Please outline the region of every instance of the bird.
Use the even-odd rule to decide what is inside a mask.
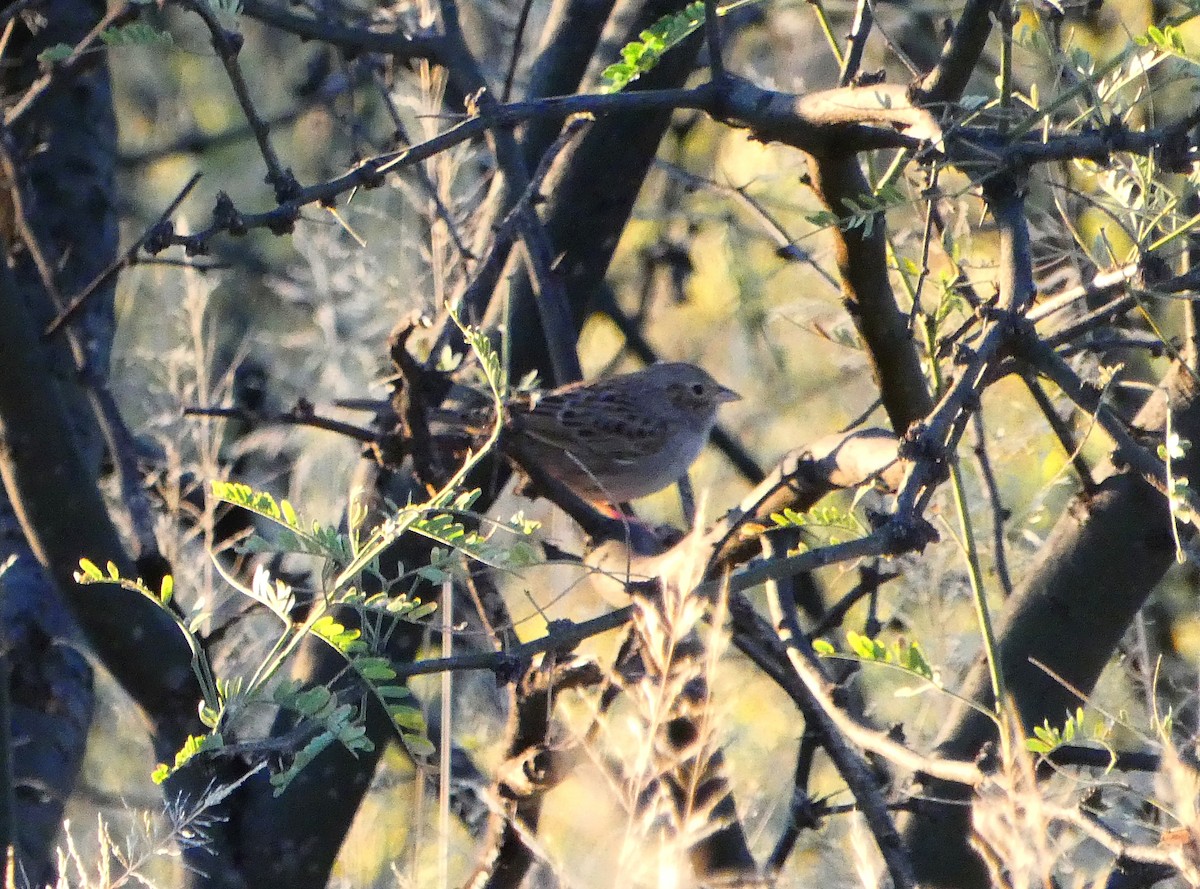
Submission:
[[[664,362],[633,372],[591,381],[579,382],[510,402],[506,415],[507,450],[525,467],[531,463],[587,501],[623,504],[659,491],[683,478],[706,444],[720,405],[741,399],[739,394],[715,381],[703,368],[686,362]]]

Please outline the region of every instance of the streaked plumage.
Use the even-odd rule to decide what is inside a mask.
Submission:
[[[677,481],[687,472],[707,441],[720,405],[741,397],[716,382],[705,370],[687,363],[661,363],[630,373],[590,382],[575,383],[510,405],[509,428],[518,459],[536,461],[541,468],[587,499],[621,503],[651,494]]]

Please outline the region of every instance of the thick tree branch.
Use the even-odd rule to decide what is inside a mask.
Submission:
[[[0,476],[38,560],[66,594],[94,648],[155,725],[155,737],[160,755],[172,754],[188,730],[200,730],[191,702],[196,696],[190,653],[171,618],[160,608],[134,592],[113,586],[80,586],[73,576],[82,557],[101,565],[113,562],[124,577],[137,577],[137,571],[113,527],[92,474],[81,461],[50,371],[38,345],[40,339],[6,269],[0,272],[0,312],[7,320],[0,328],[0,380],[11,381],[0,387]]]
[[[968,0],[949,38],[943,48],[937,64],[914,90],[914,101],[923,105],[956,102],[967,87],[971,74],[976,70],[992,26],[992,18],[997,12],[999,3],[1007,0]]]

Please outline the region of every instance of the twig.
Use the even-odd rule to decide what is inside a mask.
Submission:
[[[812,628],[809,634],[812,638],[818,638],[827,634],[834,628],[840,625],[852,607],[865,597],[876,595],[882,585],[903,576],[898,572],[882,572],[874,562],[868,562],[860,570],[860,581],[856,586],[830,607],[821,618]]]
[[[722,39],[719,22],[719,18],[716,0],[704,0],[705,24],[705,35],[712,81],[720,87],[724,84],[727,74],[724,64],[722,50]]]
[[[807,727],[800,739],[797,750],[792,793],[787,822],[764,866],[764,870],[770,874],[777,874],[783,867],[802,831],[816,828],[823,813],[822,807],[815,803],[807,789],[816,750],[820,745],[820,734]]]
[[[1096,327],[1105,325],[1112,319],[1137,306],[1141,298],[1158,295],[1182,296],[1190,301],[1196,301],[1193,292],[1200,287],[1200,267],[1163,281],[1156,282],[1143,288],[1134,286],[1138,268],[1124,267],[1097,276],[1092,282],[1071,290],[1047,304],[1049,311],[1041,312],[1041,304],[1026,317],[1039,321],[1077,300],[1096,296],[1113,297],[1105,304],[1054,328],[1044,336],[1045,343],[1056,348],[1079,338]]]
[[[655,164],[670,176],[683,182],[691,188],[703,188],[732,198],[749,211],[751,217],[758,222],[776,246],[776,256],[793,261],[810,263],[812,268],[835,290],[840,289],[837,280],[826,270],[816,262],[811,254],[798,246],[775,216],[743,186],[735,186],[718,182],[708,177],[697,175],[673,163],[659,159]]]
[[[274,189],[277,202],[282,203],[295,197],[299,187],[290,169],[284,169],[270,141],[269,127],[259,114],[254,104],[237,58],[243,42],[241,35],[231,33],[224,28],[213,9],[204,0],[180,0],[183,5],[199,16],[209,30],[212,44],[222,62],[238,102],[252,130],[268,171],[267,179]]]
[[[6,6],[0,13],[0,25],[5,25],[27,10],[47,2],[47,0],[14,0],[16,1]]]
[[[898,555],[921,547],[919,534],[901,527],[898,523],[891,523],[869,536],[846,542],[818,547],[795,555],[767,560],[755,560],[729,575],[725,582],[731,592],[743,592],[768,581],[775,580],[833,565],[867,558]],[[711,580],[696,586],[696,595],[713,595],[722,587],[722,580]]]
[[[1185,347],[1182,351],[1184,359],[1189,367],[1195,372],[1200,371],[1200,304],[1192,301],[1185,305]],[[1183,259],[1186,271],[1200,268],[1200,233],[1193,228],[1186,234],[1186,248]],[[1200,196],[1193,192],[1189,193],[1185,201],[1184,212],[1191,217],[1200,214]]]
[[[31,85],[14,105],[4,113],[4,127],[11,129],[19,127],[24,118],[35,110],[50,89],[67,81],[93,63],[88,54],[94,49],[101,34],[111,27],[137,14],[136,6],[126,2],[117,4],[101,18],[75,47],[67,59],[54,65]]]
[[[140,470],[137,444],[122,416],[111,392],[107,386],[93,384],[93,409],[111,458],[123,505],[129,517],[133,543],[133,556],[141,578],[152,588],[156,588],[166,574],[171,573],[170,564],[159,548],[155,531],[155,514]]]
[[[544,232],[533,208],[555,160],[588,123],[587,118],[576,118],[558,137],[545,154],[513,208],[495,232],[490,246],[459,302],[458,315],[469,323],[478,323],[490,301],[516,237],[527,238],[527,260],[536,267],[538,274],[531,273],[531,280],[545,288],[546,303],[538,302],[548,346],[556,371],[568,374],[560,383],[576,380],[582,376],[574,349],[575,338],[563,325],[573,326],[565,296],[551,268],[552,261]],[[457,350],[464,348],[455,326],[447,321],[443,326],[434,355],[446,344]]]
[[[532,829],[537,826],[546,794],[568,776],[575,752],[552,741],[553,715],[558,694],[565,690],[595,685],[603,679],[597,663],[576,658],[561,664],[552,656],[539,665],[527,668],[512,686],[504,761],[497,770],[496,795],[507,802],[503,810],[495,807],[489,819],[492,823],[488,832],[489,846],[478,850],[477,859],[480,863],[466,885],[487,886],[491,889],[517,889],[531,866],[538,860],[548,864]],[[482,878],[485,872],[490,877],[485,883]],[[529,825],[524,830],[516,825]]]
[[[1047,806],[1042,809],[1048,817],[1071,825],[1119,857],[1142,863],[1166,865],[1179,873],[1189,885],[1196,885],[1200,870],[1189,859],[1189,848],[1194,841],[1190,836],[1183,842],[1176,845],[1147,846],[1130,843],[1121,833],[1103,823],[1096,815],[1080,809]]]
[[[1066,455],[1079,478],[1080,486],[1089,497],[1097,491],[1096,477],[1092,473],[1092,469],[1082,451],[1082,445],[1075,442],[1075,434],[1070,425],[1059,416],[1057,410],[1036,377],[1031,373],[1024,376],[1025,384],[1043,416],[1058,440],[1058,444]]]
[[[513,630],[514,623],[503,596],[489,567],[481,565],[466,573],[464,585],[476,610],[480,622],[494,647],[498,650],[510,649],[519,642]]]
[[[174,138],[169,142],[119,154],[116,161],[119,168],[127,170],[137,168],[172,156],[199,154],[210,150],[230,146],[254,137],[253,131],[248,124],[242,123],[211,135],[199,129],[195,129]],[[313,101],[299,102],[287,111],[277,115],[267,122],[268,127],[273,129],[294,123],[319,104]]]
[[[185,416],[219,417],[282,425],[299,425],[331,431],[363,443],[372,443],[378,440],[378,435],[372,430],[317,415],[311,404],[301,399],[290,411],[278,413],[268,413],[235,407],[210,407],[190,406],[185,408],[183,412]]]
[[[468,139],[540,118],[566,118],[578,112],[605,113],[687,108],[712,112],[719,106],[728,112],[721,117],[753,131],[759,138],[778,141],[807,150],[834,142],[847,154],[873,148],[920,147],[927,142],[932,117],[907,103],[902,90],[883,90],[886,85],[797,96],[764,90],[736,80],[736,88],[719,95],[711,83],[692,88],[625,92],[613,95],[581,94],[491,107],[481,116],[471,117],[417,145],[364,160],[345,174],[313,186],[297,188],[292,197],[270,211],[246,214],[229,205],[210,226],[188,237],[173,235],[164,239],[161,247],[178,244],[197,252],[218,232],[265,228],[275,231],[289,231],[305,205],[330,202],[355,188],[377,184],[381,175],[399,167],[418,163]],[[1020,164],[1110,155],[1114,150],[1145,154],[1158,145],[1159,131],[1110,130],[1067,136],[1056,133],[1025,138],[1012,145],[994,143],[994,135],[980,129],[962,128],[945,145],[950,159],[961,163],[988,150],[989,163]]]
[[[1011,596],[1013,589],[1007,561],[1005,535],[1004,531],[1006,518],[1009,513],[1002,502],[996,477],[988,454],[986,435],[982,411],[976,411],[973,415],[973,423],[975,442],[973,449],[991,510],[993,546],[993,562],[1001,588],[1006,597]]]
[[[742,534],[749,524],[768,521],[770,515],[785,508],[808,510],[822,497],[834,490],[855,488],[876,480],[894,491],[904,470],[897,457],[898,442],[892,433],[878,429],[862,429],[856,431],[828,436],[785,454],[763,481],[735,507],[729,511],[705,533],[711,542],[710,574],[730,565],[747,552],[746,546],[757,547],[756,536]]]
[[[407,35],[393,25],[379,31],[345,25],[338,22],[298,16],[286,10],[283,5],[262,0],[241,0],[244,14],[281,30],[309,40],[355,52],[375,52],[394,57],[397,62],[404,63],[421,57],[435,64],[440,63],[445,41],[440,35],[432,34]]]
[[[157,221],[146,229],[138,239],[122,254],[116,258],[63,307],[45,329],[43,335],[49,337],[70,320],[81,310],[87,299],[119,271],[135,261],[139,250],[152,238],[159,236],[170,218],[190,193],[199,181],[201,174],[196,172],[189,180],[159,217]]]
[[[500,652],[478,652],[437,659],[426,659],[406,664],[393,663],[398,679],[447,671],[485,670],[510,676],[515,666],[527,661],[535,655],[550,652],[568,653],[585,640],[625,625],[632,619],[633,606],[625,607],[584,622],[558,621],[552,624],[545,636]]]
[[[885,861],[895,887],[916,887],[916,882],[912,867],[878,785],[868,765],[845,741],[828,712],[821,707],[814,695],[802,709],[807,728],[818,733],[822,746],[833,761],[839,773],[846,782],[865,817],[866,822]],[[797,619],[792,578],[767,582],[766,592],[773,622],[787,651],[788,659],[807,687],[812,679],[820,677],[822,687],[828,687],[830,680],[822,674],[811,653],[811,643],[803,633]],[[774,555],[776,544],[771,533],[763,536],[764,555],[769,559]]]
[[[414,174],[427,197],[433,205],[436,215],[442,222],[451,241],[459,255],[466,260],[476,258],[463,241],[457,224],[424,165],[417,164],[413,168]],[[411,144],[411,140],[398,109],[381,75],[376,71],[372,71],[372,76],[393,126],[397,144]]]
[[[904,66],[914,79],[922,76],[924,72],[909,56],[900,41],[893,39],[886,29],[874,14],[876,0],[867,0],[871,7],[872,17],[875,24],[875,29],[881,36],[887,48]]]
[[[32,261],[52,307],[57,311],[62,310],[63,300],[52,266],[47,258],[35,233],[29,216],[23,187],[24,179],[19,173],[12,151],[10,131],[0,132],[0,170],[8,187],[12,208],[13,221],[21,241],[29,252]],[[78,368],[82,373],[86,368],[86,354],[84,348],[74,337],[68,340]]]
[[[904,746],[886,733],[860,723],[835,704],[834,687],[813,655],[797,639],[785,644],[767,621],[758,615],[754,608],[744,597],[730,595],[730,610],[734,626],[734,640],[740,650],[777,682],[807,716],[810,712],[818,716],[810,725],[821,726],[823,739],[831,736],[822,726],[833,725],[832,737],[855,745],[883,757],[903,769],[967,787],[976,787],[984,781],[985,774],[976,763],[927,756]]]
[[[523,255],[528,271],[556,384],[561,385],[579,380],[583,377],[576,347],[578,337],[571,311],[568,296],[561,277],[553,268],[554,259],[546,232],[530,200],[531,193],[528,189],[514,210]],[[556,143],[546,155],[547,159],[557,155],[575,135],[589,122],[577,119],[564,129]]]
[[[1121,267],[1101,272],[1095,275],[1090,281],[1054,296],[1042,300],[1028,312],[1026,317],[1032,321],[1039,322],[1080,302],[1092,305],[1099,299],[1117,296],[1132,283],[1140,271],[1140,266],[1134,263]]]
[[[1035,293],[1032,278],[1032,260],[1027,226],[1023,216],[1016,177],[996,177],[986,183],[992,211],[1001,229],[1001,289],[999,303],[989,328],[980,335],[971,357],[953,385],[949,388],[901,453],[916,457],[912,470],[897,498],[896,517],[920,514],[922,502],[927,501],[944,472],[941,455],[953,450],[964,431],[967,414],[978,404],[980,390],[991,366],[1015,341],[1018,327],[1017,317],[1027,308]]]
[[[839,67],[843,65],[843,57],[822,0],[808,0],[809,7],[817,17],[818,25],[830,49],[835,61]]]
[[[995,5],[994,0],[968,0],[956,23],[950,38],[943,48],[938,63],[920,84],[916,101],[920,104],[956,102],[966,87],[971,75],[975,70],[991,30],[991,18]]]
[[[936,210],[938,191],[937,183],[939,168],[935,165],[929,172],[929,181],[924,193],[928,195],[926,206],[926,212],[921,244],[921,255],[918,264],[919,271],[916,283],[912,288],[912,305],[910,309],[909,326],[915,329],[916,320],[920,312],[922,291],[929,275],[930,246],[932,242],[935,225],[935,220],[941,219]]]
[[[523,0],[514,34],[513,44],[501,94],[501,102],[507,103],[510,99],[516,71],[520,59],[524,36],[533,2],[533,0]]]
[[[849,46],[844,60],[839,78],[839,85],[844,86],[849,86],[857,76],[867,41],[873,25],[874,18],[872,0],[859,0],[849,39]]]
[[[1114,409],[1104,401],[1099,390],[1083,382],[1069,365],[1052,349],[1044,344],[1031,330],[1020,339],[1017,357],[1025,361],[1040,374],[1051,380],[1064,394],[1082,410],[1095,418],[1113,441],[1121,458],[1150,483],[1161,491],[1166,491],[1167,479],[1162,461],[1139,443],[1130,433],[1127,422],[1117,415]],[[1171,493],[1185,497],[1195,509],[1196,495],[1184,486]]]
[[[1162,754],[1150,751],[1115,751],[1100,747],[1085,747],[1077,745],[1063,745],[1053,749],[1045,758],[1055,767],[1069,766],[1153,773],[1158,771],[1162,764]]]

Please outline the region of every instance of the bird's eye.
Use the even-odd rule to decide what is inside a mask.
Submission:
[[[693,394],[697,396],[702,396],[705,390],[703,384],[699,383],[695,383],[690,387]]]

